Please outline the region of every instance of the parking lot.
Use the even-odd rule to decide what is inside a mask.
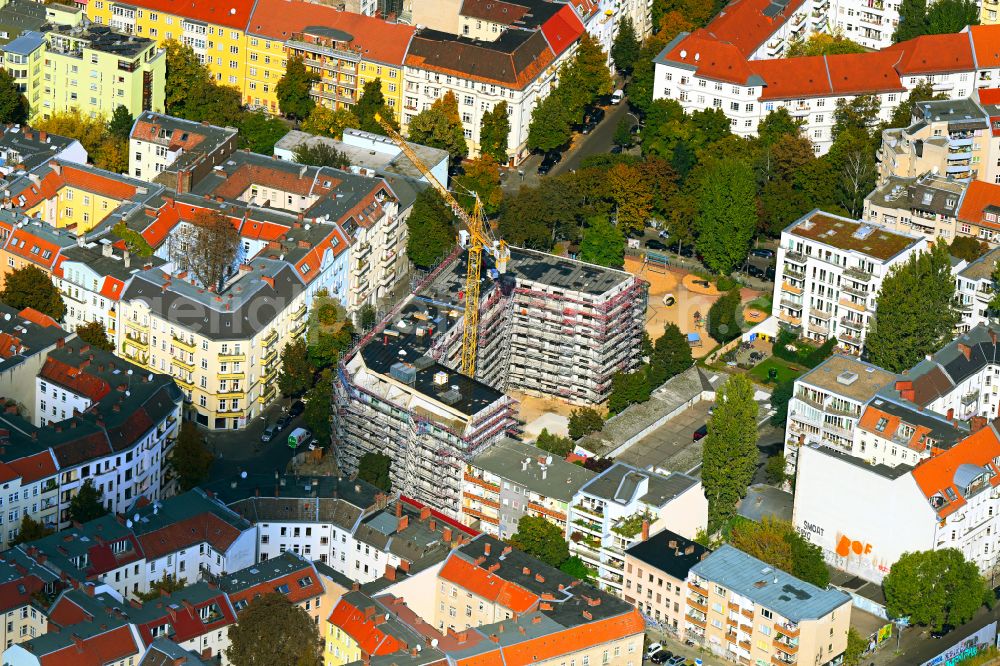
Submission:
[[[709,410],[713,403],[709,401],[702,401],[694,405],[649,434],[622,453],[616,459],[643,469],[648,467],[668,469],[685,472],[695,466],[701,459],[701,445],[692,442],[692,435],[699,427],[706,424]],[[688,446],[697,450],[693,456],[681,455]],[[676,468],[685,465],[689,457],[695,461],[682,470]]]

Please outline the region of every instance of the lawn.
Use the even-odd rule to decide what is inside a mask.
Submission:
[[[779,383],[796,378],[805,372],[805,368],[801,366],[790,363],[782,359],[774,357],[770,357],[757,365],[748,372],[757,381],[763,384],[769,384],[769,370],[774,367],[777,371],[777,377],[776,382]]]

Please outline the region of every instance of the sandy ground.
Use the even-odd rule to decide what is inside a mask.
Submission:
[[[551,397],[544,398],[526,395],[518,392],[511,392],[510,396],[520,401],[519,417],[525,424],[524,430],[526,437],[532,439],[538,435],[543,428],[554,434],[564,436],[568,435],[568,418],[570,414],[577,406],[561,400]]]

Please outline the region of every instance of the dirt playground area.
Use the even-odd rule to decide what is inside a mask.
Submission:
[[[577,406],[553,397],[540,397],[528,395],[520,392],[510,391],[511,397],[519,401],[519,418],[525,423],[524,432],[527,439],[534,439],[545,428],[551,433],[563,436],[568,435],[568,419],[570,414]]]
[[[701,346],[691,348],[696,359],[707,355],[717,343],[708,335],[704,322],[710,308],[721,295],[712,283],[704,287],[699,278],[680,268],[655,269],[643,264],[641,258],[626,256],[624,269],[650,283],[646,318],[646,331],[654,340],[661,335],[666,324],[674,322],[684,334],[698,333],[703,341]],[[743,287],[741,291],[742,302],[746,303],[760,295],[759,291]],[[675,299],[672,305],[666,305],[668,295]]]

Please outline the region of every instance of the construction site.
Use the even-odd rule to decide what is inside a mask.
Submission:
[[[517,403],[508,392],[555,398],[578,405],[599,405],[609,397],[613,374],[635,370],[640,364],[648,283],[628,273],[531,250],[511,248],[501,273],[490,256],[483,256],[473,377],[461,374],[465,335],[468,251],[459,247],[342,359],[335,388],[335,429],[338,463],[344,472],[353,473],[366,451],[390,455],[393,490],[420,501],[430,502],[456,518],[460,513],[462,479],[466,462],[505,437],[520,437]]]

